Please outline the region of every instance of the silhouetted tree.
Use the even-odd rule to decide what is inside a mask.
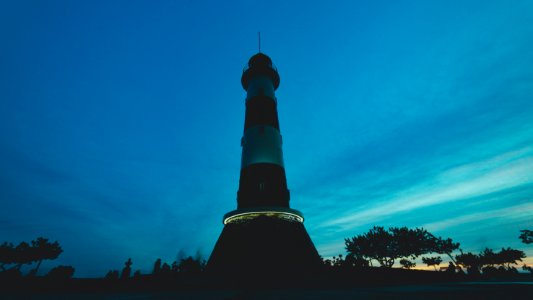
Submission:
[[[480,274],[481,264],[481,260],[479,256],[469,252],[467,253],[460,253],[462,254],[456,256],[456,259],[457,263],[461,265],[467,269],[468,274],[475,275]]]
[[[6,271],[6,266],[14,265],[14,268],[20,271],[22,265],[29,264],[37,262],[36,267],[30,271],[30,275],[35,275],[37,272],[43,260],[50,259],[54,259],[58,257],[62,250],[57,241],[53,243],[48,242],[48,239],[40,237],[35,240],[31,241],[31,245],[25,242],[19,243],[16,247],[11,243],[4,242],[0,247],[0,267],[2,271]]]
[[[161,264],[162,262],[160,258],[159,258],[155,261],[153,270],[152,274],[159,274],[161,270]]]
[[[456,272],[457,267],[456,266],[453,262],[450,261],[447,268],[446,267],[446,272],[448,273],[455,274]]]
[[[48,242],[48,239],[40,237],[35,240],[31,241],[31,245],[30,254],[32,261],[37,261],[37,266],[30,273],[35,275],[37,272],[43,260],[49,260],[56,259],[63,251],[58,242],[56,241],[53,243]]]
[[[72,266],[57,266],[49,271],[46,276],[47,277],[57,279],[67,279],[72,278],[73,274],[74,274],[75,270]]]
[[[500,264],[500,258],[493,250],[489,248],[486,248],[478,255],[479,259],[479,263],[481,268],[484,266],[494,267],[494,265],[496,265]]]
[[[414,258],[432,251],[434,248],[434,243],[433,236],[423,228],[410,229],[406,227],[397,228],[393,227],[389,229],[393,237],[394,245],[398,253],[399,257],[407,257]]]
[[[188,258],[184,259],[181,260],[178,267],[179,268],[179,272],[184,273],[192,274],[196,274],[200,273],[203,269],[203,266],[202,261],[200,261],[189,256]]]
[[[382,267],[392,267],[396,258],[400,257],[396,248],[395,242],[391,233],[380,226],[375,226],[365,234],[356,236],[350,239],[345,239],[345,247],[350,256],[357,257],[368,258],[369,260],[374,259],[378,261]]]
[[[433,247],[430,252],[436,253],[439,254],[446,254],[451,260],[455,264],[457,264],[452,254],[455,251],[459,249],[460,245],[459,243],[454,243],[452,239],[448,238],[444,239],[440,237],[436,237],[432,235],[432,239]]]
[[[500,264],[505,265],[508,270],[515,269],[510,265],[517,264],[518,261],[522,261],[522,258],[525,258],[526,256],[524,252],[520,250],[513,249],[509,247],[507,248],[502,248],[502,249],[497,255],[497,260],[498,264]]]
[[[399,261],[402,266],[402,268],[409,269],[414,268],[416,265],[416,263],[407,259],[404,258]]]
[[[29,244],[25,242],[21,242],[20,244],[15,247],[14,263],[16,264],[16,268],[20,271],[21,266],[25,264],[30,264],[34,261],[34,257],[33,252],[30,245]]]
[[[167,276],[171,274],[171,270],[170,266],[166,263],[163,263],[162,267],[161,268],[160,274],[164,276]]]
[[[128,279],[130,277],[131,271],[131,267],[132,263],[131,258],[127,258],[129,259],[125,262],[125,266],[122,271],[120,279]]]
[[[529,230],[520,230],[521,233],[519,237],[522,241],[522,242],[526,244],[530,244],[533,243],[533,231]]]
[[[171,265],[171,272],[174,273],[178,273],[179,271],[179,265],[175,260]]]
[[[428,266],[428,267],[433,266],[436,272],[437,270],[437,266],[442,262],[442,258],[437,256],[438,257],[422,257],[422,262]]]
[[[141,277],[141,273],[140,270],[136,270],[133,275],[133,278],[136,279],[140,278]]]
[[[364,260],[368,261],[369,265],[372,266],[372,260],[375,256],[372,248],[373,248],[367,236],[365,235],[359,235],[349,239],[345,239],[345,247],[348,253],[347,257],[354,261],[360,260]],[[323,262],[331,264],[333,262],[328,259]]]
[[[443,240],[442,238],[437,238],[422,228],[410,229],[406,227],[396,228],[398,227],[392,227],[387,230],[380,226],[375,226],[365,234],[359,235],[345,240],[345,246],[350,258],[356,260],[367,260],[371,266],[373,259],[379,262],[382,267],[392,267],[396,259],[403,258],[409,258],[414,259],[419,256],[431,252],[446,253],[450,253],[458,247],[458,244],[453,243],[450,239]]]

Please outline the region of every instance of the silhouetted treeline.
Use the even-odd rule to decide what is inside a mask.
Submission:
[[[380,226],[375,226],[365,233],[345,239],[346,256],[340,255],[324,261],[324,274],[318,274],[314,280],[318,282],[347,282],[351,284],[357,282],[363,283],[382,282],[384,277],[389,282],[405,282],[412,279],[422,282],[457,280],[493,277],[518,276],[517,266],[526,256],[523,251],[507,247],[497,251],[487,248],[479,253],[465,252],[460,248],[460,244],[449,238],[438,237],[422,228],[393,227],[386,229]],[[133,271],[134,262],[129,257],[121,270],[111,270],[101,279],[94,279],[94,286],[107,287],[128,287],[139,286],[150,287],[173,286],[178,282],[184,283],[198,281],[204,282],[210,275],[205,272],[206,262],[199,253],[194,257],[180,253],[175,261],[169,263],[157,258],[150,272],[144,274],[139,270]],[[0,280],[18,279],[39,280],[37,273],[43,260],[52,260],[58,257],[63,251],[58,242],[51,242],[47,239],[41,237],[27,243],[23,242],[16,245],[6,242],[0,245]],[[42,286],[47,286],[52,281],[68,280],[73,277],[75,270],[70,266],[57,266],[49,271],[44,278],[50,281]],[[533,230],[521,230],[519,237],[524,244],[533,244]],[[415,268],[417,258],[421,259],[422,263],[440,272],[409,270]],[[34,265],[26,274],[22,274],[22,265]],[[533,273],[533,268],[524,264],[521,269]],[[447,267],[439,267],[447,256]],[[392,267],[398,265],[405,270]]]
[[[416,265],[414,259],[421,257],[422,262],[436,271],[438,267],[443,261],[441,256],[420,256],[430,254],[446,255],[450,260],[447,267],[441,269],[451,274],[460,273],[464,274],[465,269],[467,274],[474,276],[483,274],[487,276],[508,276],[519,273],[515,266],[527,256],[523,251],[507,247],[498,252],[488,248],[477,254],[469,252],[465,254],[460,248],[460,244],[455,242],[450,238],[437,237],[422,228],[410,229],[406,227],[393,227],[386,229],[380,226],[375,226],[366,233],[345,239],[345,248],[348,253],[344,259],[342,255],[324,260],[324,265],[331,269],[347,269],[354,268],[359,269],[372,267],[375,260],[382,268],[392,268],[396,261],[405,269],[413,269]],[[533,243],[533,231],[527,230],[521,230],[520,239],[526,244]],[[524,264],[521,269],[533,273],[533,268]],[[459,250],[459,254],[453,253]]]
[[[170,264],[162,261],[161,259],[157,259],[154,263],[152,273],[148,274],[143,274],[138,270],[130,277],[132,261],[130,257],[125,263],[125,265],[119,275],[119,270],[111,270],[106,274],[104,278],[110,280],[126,280],[130,278],[137,278],[146,277],[161,278],[166,279],[186,275],[199,275],[205,270],[206,262],[198,253],[195,257],[189,256],[184,258],[180,258]]]
[[[487,248],[480,253],[476,254],[470,252],[466,253],[462,253],[456,257],[458,264],[466,268],[468,273],[476,275],[482,272],[485,274],[495,274],[518,273],[517,269],[513,265],[517,264],[518,261],[522,261],[526,256],[524,252],[520,250],[513,249],[509,248],[502,248],[500,252],[495,252],[491,249]]]

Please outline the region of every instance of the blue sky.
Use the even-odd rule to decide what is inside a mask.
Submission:
[[[532,264],[533,248],[519,243],[519,230],[533,227],[533,3],[529,1],[333,1],[315,6],[303,1],[157,1],[0,1],[0,206],[0,241],[18,242],[44,236],[60,242],[65,252],[44,268],[65,263],[76,267],[76,276],[102,276],[110,269],[119,269],[130,256],[135,268],[147,273],[157,257],[173,262],[180,251],[191,254],[199,250],[207,258],[222,229],[222,215],[236,207],[245,93],[239,83],[242,70],[249,57],[257,52],[257,30],[262,33],[262,50],[272,58],[282,78],[277,96],[291,206],[304,212],[307,229],[323,257],[344,253],[343,239],[363,233],[373,226],[422,226],[437,235],[454,238],[468,252],[509,246],[525,250]]]

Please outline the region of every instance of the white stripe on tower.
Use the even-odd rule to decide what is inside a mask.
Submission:
[[[277,129],[271,126],[265,125],[258,125],[248,128],[245,132],[242,141],[243,146],[241,164],[241,169],[251,164],[260,163],[269,163],[278,165],[284,168],[281,135]]]

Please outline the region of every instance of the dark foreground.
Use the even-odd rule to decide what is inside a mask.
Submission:
[[[61,293],[48,293],[40,294],[24,293],[17,295],[9,295],[1,299],[23,300],[21,299],[37,300],[60,299],[101,299],[105,300],[118,299],[122,300],[167,299],[196,299],[200,300],[207,299],[533,299],[533,283],[477,283],[458,283],[427,285],[412,285],[390,286],[366,288],[362,287],[356,288],[345,288],[327,289],[315,288],[297,289],[285,288],[242,290],[204,290],[130,293],[126,292],[109,292],[75,293],[71,292]]]
[[[90,279],[80,279],[54,280],[38,277],[7,280],[0,278],[0,299],[22,300],[75,299],[133,300],[154,299],[308,299],[491,299],[533,299],[533,277],[529,274],[518,274],[498,278],[465,276],[464,274],[448,274],[444,272],[420,271],[412,271],[393,269],[370,268],[363,270],[336,271],[305,276],[297,276],[283,272],[262,277],[239,274],[232,276],[209,276],[202,274],[168,277],[155,277],[150,275],[122,280]]]

